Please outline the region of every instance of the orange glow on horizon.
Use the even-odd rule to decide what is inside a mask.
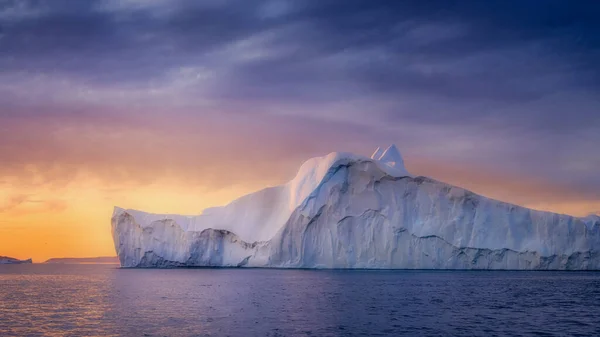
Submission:
[[[78,174],[66,186],[58,187],[49,184],[19,185],[18,180],[4,179],[0,195],[0,215],[0,255],[9,256],[21,259],[33,258],[34,262],[42,262],[53,257],[81,257],[114,256],[115,252],[110,231],[110,219],[114,206],[137,209],[156,213],[199,214],[204,208],[225,204],[238,197],[266,186],[283,183],[296,172],[278,172],[272,180],[249,179],[246,184],[239,183],[221,188],[210,185],[206,186],[196,183],[190,183],[184,176],[177,178],[173,175],[164,175],[147,184],[135,183],[109,184],[91,174]],[[533,184],[526,181],[475,174],[461,169],[438,164],[417,161],[415,168],[409,165],[409,169],[474,191],[489,197],[511,202],[536,209],[582,216],[600,208],[600,201],[569,199],[560,198],[561,192],[540,184]],[[260,168],[251,175],[262,177],[267,174]]]
[[[207,192],[201,188],[194,188],[181,183],[175,185],[169,181],[159,181],[150,185],[121,190],[104,190],[100,182],[72,182],[68,188],[58,192],[47,189],[33,190],[28,199],[23,200],[0,213],[3,217],[0,221],[0,255],[22,259],[33,258],[34,262],[42,262],[55,257],[81,257],[114,256],[115,252],[110,231],[110,219],[114,206],[143,210],[158,213],[199,214],[205,208],[224,204],[238,196],[252,191],[241,187],[235,187]]]

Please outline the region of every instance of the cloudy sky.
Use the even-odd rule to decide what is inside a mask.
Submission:
[[[84,1],[76,0],[0,0],[0,254],[41,259],[59,256],[114,255],[109,226],[113,205],[159,212],[199,213],[204,207],[223,204],[242,194],[291,179],[304,159],[338,150],[370,154],[375,147],[395,143],[402,150],[408,170],[462,186],[487,196],[538,209],[580,215],[600,211],[600,25],[600,3],[592,1],[371,1],[345,0],[295,1],[213,0],[191,1],[157,0]]]

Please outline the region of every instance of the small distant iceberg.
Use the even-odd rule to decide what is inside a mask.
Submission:
[[[30,264],[32,263],[32,259],[22,260],[10,257],[0,256],[0,264]]]

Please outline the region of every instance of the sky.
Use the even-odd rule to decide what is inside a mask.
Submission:
[[[408,171],[457,185],[493,198],[537,209],[581,216],[600,211],[600,2],[590,1],[499,1],[217,0],[189,1],[167,0],[0,0],[0,255],[43,261],[51,257],[116,255],[110,233],[110,218],[115,205],[154,212],[197,214],[209,206],[222,205],[246,193],[290,180],[304,160],[338,150],[368,155],[377,147],[395,143],[402,152]]]

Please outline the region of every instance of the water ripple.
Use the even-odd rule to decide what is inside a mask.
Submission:
[[[0,336],[325,336],[600,336],[600,273],[532,272],[356,271],[335,271],[235,269],[129,270],[103,265],[0,265]]]

